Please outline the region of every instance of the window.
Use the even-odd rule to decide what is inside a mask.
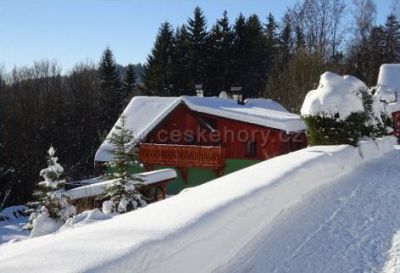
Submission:
[[[254,141],[249,141],[248,143],[247,141],[246,148],[246,155],[249,156],[256,156],[257,150],[257,143]]]
[[[217,124],[216,120],[211,118],[203,117],[198,117],[197,119],[202,127],[203,127],[211,132],[216,132]]]

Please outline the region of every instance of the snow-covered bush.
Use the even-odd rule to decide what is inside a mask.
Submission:
[[[61,226],[65,221],[76,213],[75,208],[70,203],[68,197],[64,195],[63,184],[64,186],[64,181],[62,177],[64,170],[62,166],[58,163],[58,159],[55,155],[55,151],[53,147],[50,147],[48,151],[48,158],[47,156],[48,167],[40,171],[40,175],[44,180],[40,181],[37,186],[37,189],[34,193],[35,201],[28,204],[30,208],[28,212],[30,215],[28,222],[24,228],[32,229],[31,236],[36,236],[41,235],[45,232],[49,231]]]
[[[390,119],[384,109],[384,105],[374,93],[360,80],[352,76],[340,76],[330,72],[325,72],[321,77],[318,88],[309,92],[306,97],[301,110],[301,113],[308,127],[308,139],[310,145],[328,145],[347,144],[356,145],[361,137],[380,137],[387,134],[387,128],[390,123]]]
[[[107,163],[108,170],[105,178],[114,181],[106,190],[106,193],[100,197],[101,200],[105,200],[102,207],[103,212],[107,214],[118,213],[123,213],[147,205],[142,195],[139,190],[142,180],[138,177],[130,175],[129,171],[133,165],[138,164],[134,159],[134,155],[133,151],[134,145],[132,132],[124,126],[125,122],[125,117],[121,115],[121,121],[120,126],[116,126],[114,131],[110,136],[109,141],[113,146],[113,160]]]

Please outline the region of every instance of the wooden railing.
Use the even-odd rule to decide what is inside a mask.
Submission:
[[[219,146],[206,146],[184,145],[154,144],[140,144],[139,149],[139,161],[144,164],[171,166],[180,168],[193,167],[201,167],[219,169],[223,168],[224,162],[224,149]]]

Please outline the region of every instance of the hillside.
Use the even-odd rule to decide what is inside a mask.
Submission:
[[[142,209],[104,221],[64,231],[60,233],[6,245],[0,246],[0,272],[189,272],[244,272],[321,272],[322,266],[325,272],[350,272],[355,268],[369,271],[383,267],[392,237],[400,226],[400,217],[397,213],[400,194],[397,184],[400,164],[400,150],[393,151],[390,141],[382,140],[377,143],[365,142],[358,149],[347,145],[313,147],[269,160],[218,179]]]

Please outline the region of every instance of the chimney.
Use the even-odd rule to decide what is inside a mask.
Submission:
[[[243,87],[239,86],[232,86],[230,90],[230,95],[232,99],[237,101],[237,103],[242,105],[244,104],[243,100],[243,96],[242,91],[243,93]]]
[[[202,87],[202,84],[199,84],[195,85],[196,96],[199,97],[204,97],[204,91]]]

